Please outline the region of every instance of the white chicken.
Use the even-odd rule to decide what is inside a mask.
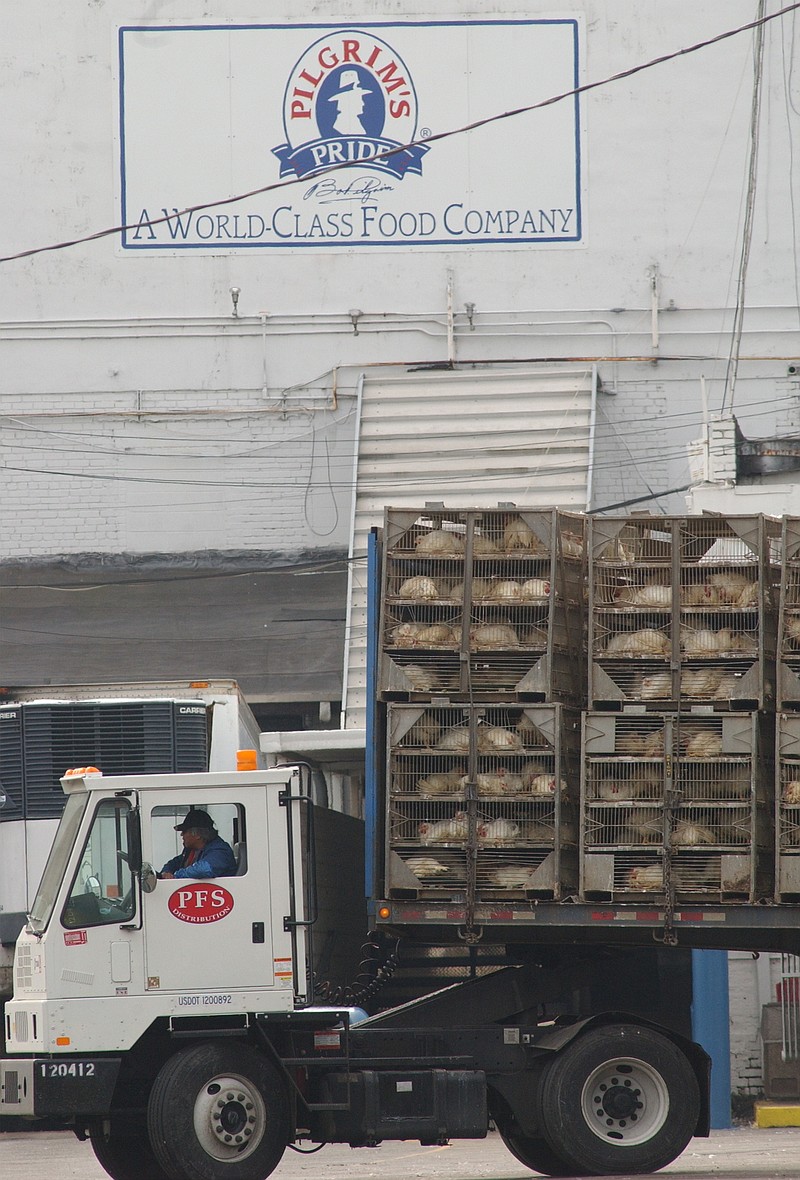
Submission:
[[[549,598],[551,588],[551,584],[549,580],[541,578],[531,578],[522,583],[521,590],[521,597],[525,600],[545,600]]]
[[[722,605],[741,606],[750,606],[757,598],[758,586],[752,579],[743,574],[731,571],[726,571],[710,575],[707,581],[710,587],[716,592],[718,601]]]
[[[398,592],[398,597],[405,600],[420,601],[438,600],[441,596],[441,590],[435,579],[425,576],[418,575],[405,579],[400,586]]]
[[[516,732],[499,726],[479,726],[477,735],[478,749],[482,752],[502,752],[517,751],[523,748],[521,736]]]
[[[556,776],[551,773],[541,773],[531,777],[523,776],[525,792],[536,797],[551,798],[556,795],[557,789],[562,795],[567,791],[567,785],[564,779],[557,780]]]
[[[403,745],[426,748],[430,748],[434,746],[441,732],[441,726],[431,715],[424,713],[408,730],[403,740]]]
[[[621,606],[625,605],[641,607],[664,608],[670,608],[672,600],[671,586],[653,581],[649,581],[640,586],[628,586],[619,588],[615,594],[615,603]]]
[[[722,737],[720,733],[709,729],[699,729],[688,738],[685,750],[685,758],[694,759],[717,758],[722,752]]]
[[[496,553],[498,548],[495,542],[490,537],[477,533],[473,537],[473,541],[472,546],[474,554],[481,556]]]
[[[501,650],[520,646],[518,634],[514,627],[504,624],[486,624],[470,628],[470,643],[473,650]]]
[[[642,675],[639,691],[639,695],[642,700],[670,699],[672,693],[672,678],[670,673],[665,671]]]
[[[685,606],[699,606],[710,607],[718,604],[719,600],[716,589],[706,582],[684,584],[680,591],[680,603]]]
[[[414,664],[403,665],[402,670],[414,690],[418,692],[433,692],[441,687],[441,682],[437,674],[430,669]]]
[[[718,632],[707,629],[697,629],[686,627],[682,628],[681,642],[682,650],[688,658],[697,658],[720,655],[729,650],[730,638],[730,632]]]
[[[725,701],[729,700],[736,695],[740,682],[739,678],[733,673],[720,673],[719,683],[714,691],[713,699],[717,701]]]
[[[548,745],[547,739],[540,729],[535,725],[528,715],[523,714],[516,726],[516,730],[519,735],[522,742],[526,747],[530,746],[535,747],[537,746]]]
[[[491,601],[501,601],[518,602],[522,600],[522,586],[520,582],[513,580],[500,580],[495,582],[487,599]]]
[[[523,781],[521,776],[504,767],[500,767],[496,771],[476,774],[476,780],[477,794],[482,797],[514,795],[523,792]],[[462,787],[466,786],[467,780],[466,775],[462,780]]]
[[[424,845],[443,843],[462,842],[468,838],[469,824],[467,813],[463,811],[457,811],[451,818],[438,821],[424,821],[419,824],[417,829],[420,842]]]
[[[418,779],[416,783],[416,788],[421,795],[428,797],[432,797],[450,794],[459,794],[462,790],[463,777],[459,771],[447,771],[445,772],[435,772]]]
[[[435,529],[418,537],[415,547],[418,553],[437,555],[449,555],[462,554],[464,550],[464,541],[458,534],[442,529]]]
[[[535,868],[529,865],[521,865],[505,864],[494,868],[489,873],[489,883],[505,889],[523,889],[529,885]]]
[[[664,883],[662,866],[655,864],[636,866],[628,872],[627,887],[635,891],[655,891],[662,890]]]
[[[713,699],[721,680],[721,673],[717,668],[708,668],[692,669],[684,668],[681,675],[681,695],[688,698],[705,700]]]
[[[596,784],[596,798],[608,802],[620,802],[629,801],[637,797],[635,780],[603,779]]]
[[[404,623],[392,628],[390,635],[390,644],[395,647],[402,648],[410,648],[418,645],[418,638],[421,631],[424,630],[424,625],[415,623]]]
[[[488,821],[481,821],[477,826],[477,835],[479,844],[490,846],[497,846],[512,843],[519,839],[521,831],[518,823],[505,818],[501,817]]]
[[[623,731],[618,734],[616,745],[616,753],[625,756],[637,756],[643,753],[644,738],[641,734],[625,731]]]
[[[786,640],[790,646],[796,647],[800,646],[800,615],[794,614],[791,615],[787,614],[784,617],[784,631]]]
[[[459,634],[446,624],[439,623],[421,626],[413,645],[422,648],[446,648],[458,646]]]
[[[449,868],[445,865],[431,857],[410,857],[405,862],[407,868],[416,876],[422,880],[431,879],[449,872]]]
[[[782,789],[781,798],[785,804],[796,804],[800,803],[800,780],[791,780],[786,783]]]
[[[669,636],[660,631],[650,628],[646,628],[632,632],[623,632],[611,636],[606,648],[606,655],[646,656],[653,657],[669,654],[670,646]]]
[[[465,753],[469,752],[470,738],[470,733],[468,728],[463,726],[455,726],[445,730],[439,738],[435,748],[439,750],[454,751]]]
[[[531,552],[542,551],[544,547],[527,524],[520,517],[509,520],[504,529],[503,536],[503,548],[507,551],[523,550]]]
[[[473,602],[482,601],[491,597],[493,584],[492,579],[478,578],[473,578],[470,584],[470,588],[471,598]],[[457,602],[463,602],[464,598],[464,581],[453,583],[449,590],[448,598]]]
[[[627,835],[631,843],[637,843],[648,844],[661,842],[663,838],[663,814],[655,808],[640,808],[629,817],[627,828]]]
[[[665,750],[664,730],[655,730],[643,736],[642,743],[642,755],[646,758],[656,758],[663,757]]]
[[[718,842],[714,834],[709,828],[692,821],[684,820],[678,820],[671,835],[671,842],[674,846],[689,847],[704,845],[712,845]]]
[[[568,531],[561,534],[561,547],[562,555],[568,557],[579,558],[583,556],[584,546],[583,537],[578,534]]]

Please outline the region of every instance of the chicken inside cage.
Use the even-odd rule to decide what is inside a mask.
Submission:
[[[749,759],[737,759],[727,758],[723,761],[710,761],[700,760],[683,762],[680,767],[678,789],[686,801],[699,801],[708,800],[738,802],[749,799],[755,790],[754,768]]]

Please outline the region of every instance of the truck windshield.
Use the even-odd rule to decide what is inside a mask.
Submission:
[[[88,801],[89,796],[85,793],[69,794],[29,917],[29,926],[33,931],[40,932],[44,930],[51,916],[56,898]]]

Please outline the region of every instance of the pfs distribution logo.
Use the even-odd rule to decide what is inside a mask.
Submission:
[[[362,31],[345,31],[330,34],[310,46],[294,67],[286,88],[283,113],[286,143],[272,149],[281,162],[280,177],[306,177],[333,165],[352,163],[401,179],[408,173],[420,175],[425,146],[402,147],[417,137],[417,101],[410,75],[401,58],[385,42]]]

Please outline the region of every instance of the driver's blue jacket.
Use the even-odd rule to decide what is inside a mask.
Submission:
[[[163,866],[161,873],[170,872],[177,878],[189,878],[200,879],[232,875],[236,873],[236,860],[232,848],[218,835],[199,853],[193,863],[187,864],[190,853],[186,850],[170,860]]]

